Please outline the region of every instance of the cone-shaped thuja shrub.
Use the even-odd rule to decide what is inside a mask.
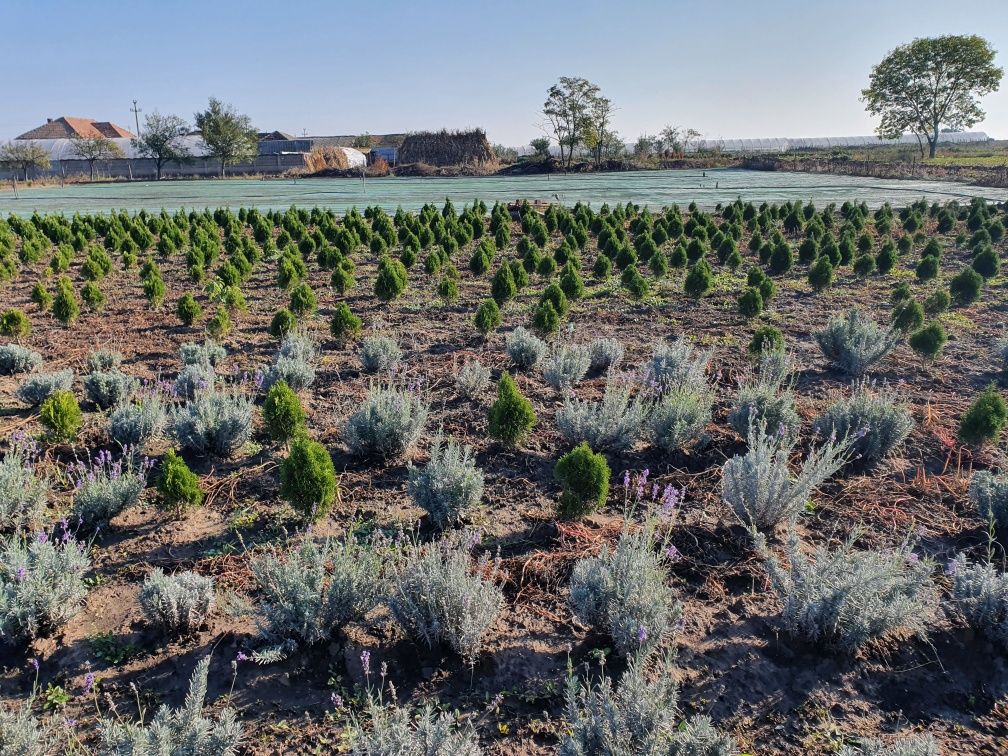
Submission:
[[[966,443],[980,445],[986,442],[993,442],[997,440],[1008,421],[1008,405],[994,385],[990,384],[974,401],[961,420],[959,428],[959,438]]]
[[[273,384],[268,391],[263,407],[263,417],[267,432],[273,441],[279,443],[285,443],[303,429],[305,424],[305,412],[296,393],[291,389],[285,381],[281,380]]]
[[[609,465],[603,455],[592,451],[586,442],[582,443],[560,458],[555,467],[554,473],[564,489],[558,504],[558,515],[566,519],[578,519],[591,513],[603,505],[608,494],[610,474]]]
[[[323,445],[300,435],[292,443],[287,457],[280,465],[280,493],[291,505],[304,520],[317,521],[328,514],[338,493],[338,486],[333,463],[328,451]]]
[[[537,417],[530,401],[522,395],[510,374],[505,371],[501,376],[498,384],[497,399],[490,409],[488,428],[490,435],[501,442],[511,445],[518,445],[536,425]]]
[[[163,507],[169,509],[174,510],[176,514],[180,514],[186,509],[201,505],[205,495],[200,487],[198,478],[189,468],[183,459],[170,449],[162,460],[157,482],[157,488]]]

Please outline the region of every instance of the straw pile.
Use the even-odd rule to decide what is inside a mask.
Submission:
[[[308,173],[316,173],[326,169],[345,170],[349,169],[349,163],[346,155],[342,149],[338,147],[326,145],[314,147],[305,157],[305,168]]]
[[[408,135],[403,142],[398,154],[398,163],[423,163],[434,166],[476,165],[496,162],[496,158],[484,131],[480,128],[467,131],[457,131],[421,132]]]

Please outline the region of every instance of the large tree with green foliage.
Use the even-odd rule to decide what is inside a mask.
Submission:
[[[252,125],[250,117],[244,114],[239,114],[232,105],[223,103],[215,98],[210,98],[207,110],[196,114],[195,119],[196,126],[211,155],[221,162],[221,177],[225,176],[225,167],[254,159],[258,153],[258,144],[257,131]]]
[[[930,156],[934,158],[941,128],[966,129],[983,119],[984,111],[980,108],[978,98],[997,90],[1004,71],[993,63],[995,52],[983,38],[978,36],[947,35],[933,38],[919,38],[890,52],[871,72],[869,86],[861,92],[869,114],[882,117],[876,133],[882,138],[895,139],[909,131],[928,143]]]
[[[124,154],[120,146],[108,138],[100,134],[93,137],[84,137],[76,136],[71,138],[72,151],[75,157],[88,163],[90,172],[90,178],[93,182],[95,163],[99,160],[107,160],[119,158],[123,158]]]
[[[589,123],[589,111],[596,99],[600,97],[600,90],[598,86],[582,78],[574,77],[561,77],[557,84],[550,87],[543,111],[549,129],[559,146],[561,162],[566,169],[571,167],[574,149],[583,141]]]
[[[155,110],[145,116],[144,125],[139,136],[133,140],[132,144],[139,154],[154,160],[156,168],[157,180],[161,179],[163,166],[171,161],[180,164],[189,160],[191,155],[183,139],[188,131],[188,124],[178,115],[162,115]]]
[[[34,169],[42,171],[49,169],[51,164],[48,151],[36,142],[15,140],[0,146],[0,165],[19,171],[23,174],[25,180],[28,180],[30,170]]]

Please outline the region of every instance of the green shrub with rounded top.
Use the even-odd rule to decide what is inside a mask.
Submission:
[[[564,519],[580,519],[604,505],[609,490],[610,468],[604,455],[593,452],[585,441],[561,457],[554,468],[554,474],[564,488],[558,504],[558,514]]]
[[[176,313],[179,320],[184,326],[191,327],[203,316],[203,309],[191,292],[187,292],[178,301],[176,309]]]
[[[204,494],[200,486],[198,477],[191,471],[182,457],[178,456],[173,449],[169,449],[161,463],[156,485],[160,497],[160,501],[164,508],[169,509],[180,515],[184,510],[201,505],[204,499]]]
[[[499,380],[496,400],[490,409],[488,419],[488,428],[490,436],[509,445],[518,445],[536,425],[537,417],[531,403],[520,391],[509,373],[503,372]]]
[[[1008,405],[993,383],[992,383],[976,398],[960,421],[958,436],[963,442],[979,446],[986,442],[995,442],[1008,422]]]
[[[362,320],[351,312],[349,305],[345,302],[340,302],[336,307],[330,322],[330,333],[335,338],[354,338],[360,333],[362,326]]]
[[[947,341],[947,336],[944,328],[939,321],[933,321],[927,325],[913,333],[908,340],[910,347],[925,360],[933,360],[940,356]]]
[[[279,380],[270,387],[263,405],[263,417],[267,432],[273,441],[279,443],[285,443],[305,427],[306,416],[298,396],[288,385],[285,381]]]
[[[298,324],[297,316],[287,308],[280,308],[274,315],[272,319],[268,330],[271,336],[276,339],[281,339],[287,334],[295,330]]]
[[[473,322],[476,328],[482,336],[486,337],[500,326],[502,322],[501,314],[497,302],[493,299],[486,299],[480,305],[475,313]]]
[[[317,521],[328,514],[338,493],[338,486],[332,459],[327,449],[320,443],[313,441],[302,435],[295,438],[291,445],[288,455],[280,466],[280,495],[287,500],[305,521]]]
[[[949,292],[955,303],[959,306],[967,306],[973,304],[979,299],[984,281],[983,277],[971,267],[966,267],[949,281]]]
[[[71,441],[75,439],[82,425],[82,414],[78,403],[72,392],[65,390],[54,391],[40,406],[40,419],[43,425],[54,438],[65,441]]]

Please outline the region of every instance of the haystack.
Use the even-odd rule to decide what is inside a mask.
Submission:
[[[408,135],[399,150],[398,163],[423,163],[435,166],[449,166],[481,164],[495,162],[496,158],[484,131],[480,128],[467,131],[457,131],[421,132]]]

